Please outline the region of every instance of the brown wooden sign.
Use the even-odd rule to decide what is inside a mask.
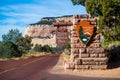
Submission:
[[[86,45],[90,40],[93,34],[94,30],[94,26],[89,23],[91,22],[87,21],[83,21],[79,22],[79,24],[76,24],[76,30],[80,40]]]

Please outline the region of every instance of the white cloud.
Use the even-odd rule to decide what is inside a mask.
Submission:
[[[29,24],[38,22],[41,19],[39,18],[46,17],[51,17],[58,16],[67,15],[83,13],[83,14],[86,13],[85,8],[82,6],[73,6],[71,2],[68,0],[52,0],[52,2],[51,2],[47,0],[34,0],[34,3],[30,4],[18,4],[3,6],[0,7],[0,15],[6,16],[5,18],[0,20],[0,29],[1,27],[0,34],[1,37],[1,33],[5,33],[9,31],[8,30],[17,28],[21,31],[23,32],[25,31],[25,27]]]
[[[36,22],[39,20],[40,20],[40,18],[48,16],[55,16],[64,14],[60,12],[64,12],[62,11],[63,10],[59,11],[53,8],[50,8],[38,5],[30,4],[25,4],[23,5],[12,5],[8,6],[5,8],[6,7],[1,7],[0,9],[4,10],[5,11],[0,13],[3,15],[8,16],[8,18],[3,20],[2,23],[4,20],[4,24],[5,23],[13,24],[14,22],[14,24],[18,22],[21,23],[27,23],[28,24]]]

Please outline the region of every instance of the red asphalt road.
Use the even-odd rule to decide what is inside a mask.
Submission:
[[[79,76],[64,74],[52,74],[48,71],[51,69],[53,68],[51,67],[55,67],[53,66],[57,63],[59,59],[59,55],[58,55],[48,54],[50,55],[46,55],[35,58],[24,59],[18,60],[12,60],[4,61],[0,61],[0,80],[120,80],[120,79],[110,78],[105,78],[91,77],[87,77]],[[59,72],[58,70],[57,72]]]
[[[15,61],[17,60],[2,61],[0,63],[0,80],[44,80],[45,76],[49,74],[48,71],[50,69],[58,62],[59,56],[60,55],[54,55],[50,54],[52,55],[45,55],[40,57],[27,59],[21,60],[19,60]]]

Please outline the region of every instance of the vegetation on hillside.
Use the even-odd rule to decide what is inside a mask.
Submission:
[[[71,17],[73,15],[63,15],[65,16],[53,17],[45,17],[41,19],[41,20],[36,23],[30,24],[31,25],[50,25],[54,22],[55,22],[57,21],[54,19],[58,18],[67,17]]]
[[[36,44],[33,49],[35,53],[36,52],[44,52],[56,54],[54,53],[60,53],[64,51],[65,47],[64,46],[62,47],[56,46],[58,47],[51,47],[48,45],[40,46],[42,45]]]
[[[29,25],[37,25],[41,24],[42,26],[42,24],[46,25],[50,25],[55,21],[51,21],[43,20],[45,21],[40,21],[36,23],[32,24]]]

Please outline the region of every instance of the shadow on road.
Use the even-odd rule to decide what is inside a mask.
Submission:
[[[47,73],[45,76],[39,79],[35,79],[38,80],[120,80],[120,79],[116,78],[107,78],[93,77],[88,77],[78,76],[72,75],[58,74],[53,74]]]
[[[109,55],[110,57],[108,61],[108,69],[112,69],[120,67],[120,46],[116,46],[118,47],[113,47],[113,49],[109,50]]]

